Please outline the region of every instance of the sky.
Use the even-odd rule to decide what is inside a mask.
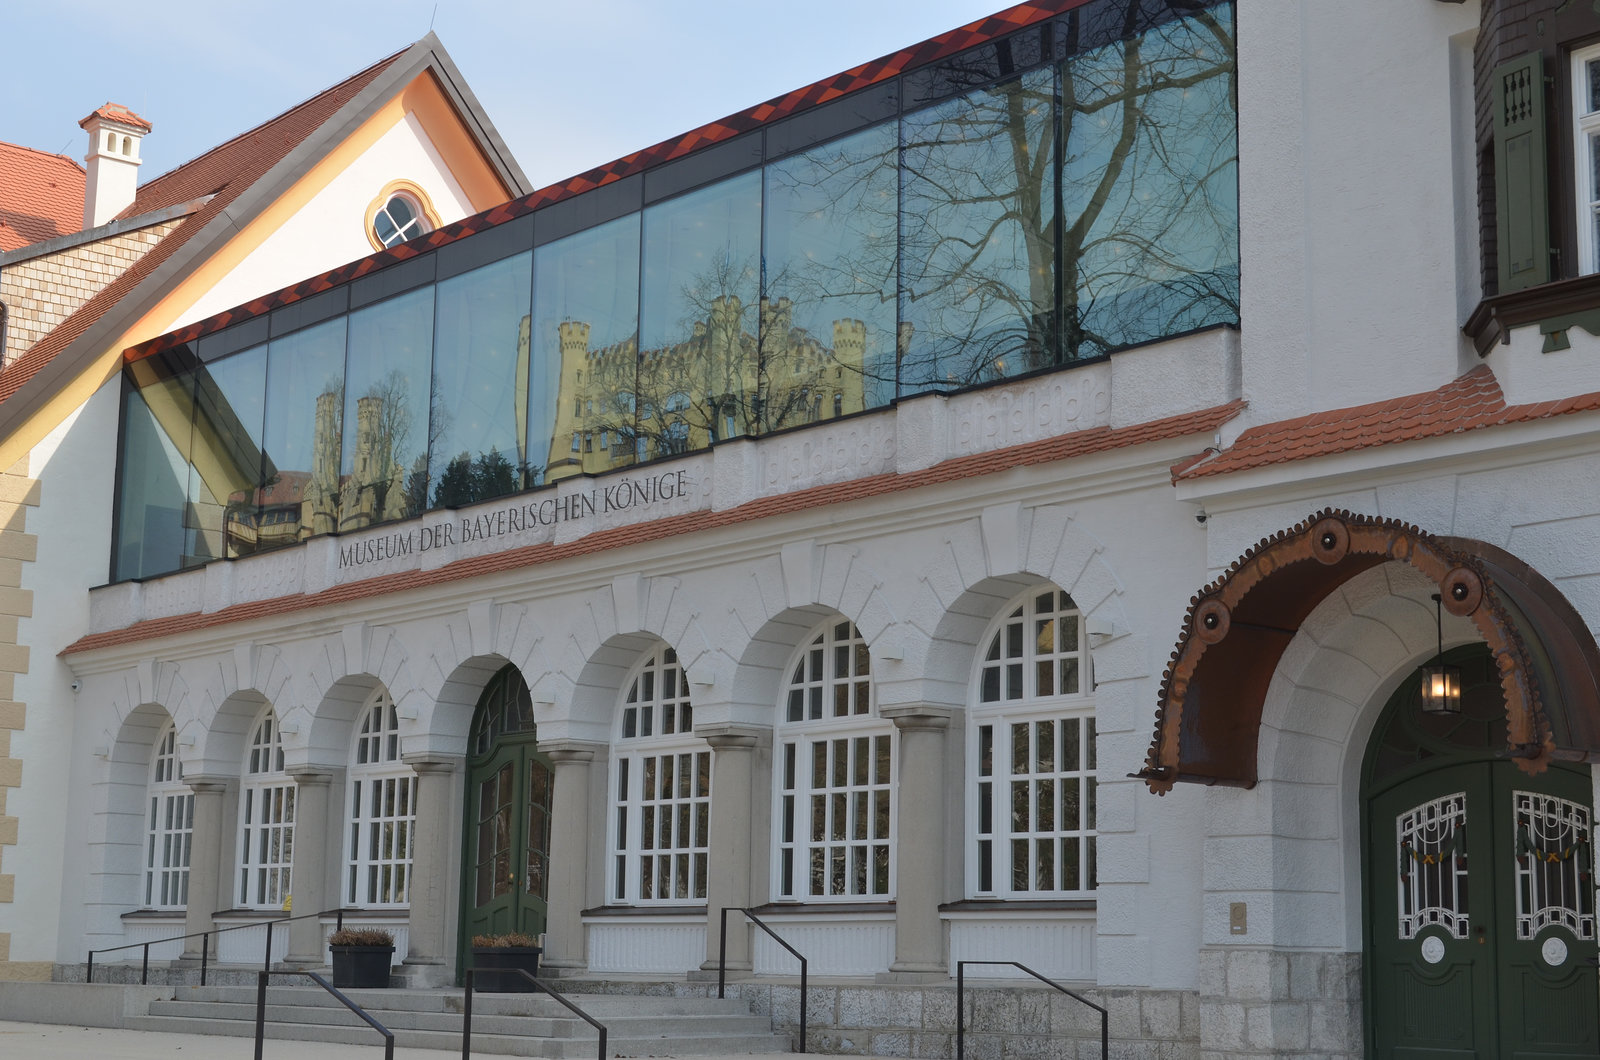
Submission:
[[[0,140],[83,159],[87,138],[76,122],[107,101],[124,103],[155,126],[142,145],[141,184],[283,111],[425,35],[431,25],[535,188],[542,187],[775,96],[977,19],[1007,6],[1005,0],[803,0],[799,3],[735,3],[728,0],[527,0],[495,3],[488,0],[337,0],[243,3],[236,0],[20,0],[6,9],[6,60],[0,63]]]

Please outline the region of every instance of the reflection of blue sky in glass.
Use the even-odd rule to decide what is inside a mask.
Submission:
[[[1043,367],[1053,362],[1053,336],[1047,322],[1054,298],[1054,245],[1052,223],[1055,207],[1051,122],[1052,71],[1043,68],[991,89],[974,92],[906,116],[903,123],[901,315],[913,330],[901,369],[901,392],[965,386]]]
[[[265,447],[267,471],[311,474],[318,446],[325,445],[338,452],[345,351],[346,318],[340,317],[272,341],[268,351]],[[316,438],[316,412],[319,396],[329,392],[339,395],[330,438]]]
[[[192,554],[191,533],[182,524],[190,471],[183,452],[190,446],[190,398],[194,381],[191,375],[183,374],[148,384],[144,389],[128,391],[123,418],[123,456],[117,550],[113,578],[122,579],[160,573],[173,569],[176,557]],[[169,410],[182,410],[184,418],[169,425],[180,435],[176,442],[148,406],[146,394]]]
[[[436,358],[433,368],[433,443],[430,461],[430,480],[436,483],[449,462],[463,456],[474,460],[493,450],[515,465],[524,460],[519,432],[521,421],[519,388],[526,385],[525,377],[519,381],[519,344],[530,303],[532,254],[527,252],[441,282],[437,287],[435,347],[450,354]]]
[[[225,443],[212,451],[216,458],[206,471],[214,477],[204,482],[198,472],[191,478],[191,500],[201,504],[225,504],[233,492],[255,489],[260,479],[260,450],[264,417],[267,347],[261,346],[209,363],[200,370],[197,393],[197,440],[203,444],[216,437]]]
[[[765,246],[768,299],[790,298],[793,324],[827,347],[834,346],[834,321],[856,319],[866,324],[862,360],[844,368],[866,374],[866,407],[886,404],[893,396],[898,187],[896,122],[888,122],[768,165],[765,172]],[[782,351],[788,337],[763,335],[764,355]]]
[[[706,320],[713,299],[736,294],[744,307],[744,330],[754,336],[754,307],[758,298],[761,203],[761,174],[753,171],[645,209],[640,344],[645,351],[673,345],[692,337],[695,323]]]
[[[640,214],[634,213],[535,249],[534,275],[535,284],[528,450],[534,463],[541,464],[549,457],[556,418],[556,403],[560,395],[561,351],[560,325],[574,323],[588,325],[587,350],[600,350],[634,339],[638,326]]]

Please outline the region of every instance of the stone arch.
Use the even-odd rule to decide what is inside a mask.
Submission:
[[[121,941],[122,931],[120,913],[143,906],[141,886],[147,827],[145,805],[155,740],[173,717],[161,703],[146,701],[120,714],[113,737],[106,748],[105,768],[95,786],[95,804],[99,809],[95,826],[99,841],[92,849],[103,898],[98,904],[89,930],[91,939],[103,938],[111,945]]]
[[[389,686],[399,711],[403,746],[406,752],[435,752],[453,755],[465,754],[472,714],[482,690],[497,671],[510,662],[518,667],[532,690],[546,669],[542,657],[543,635],[526,606],[479,599],[441,623],[418,628],[412,635],[428,637],[428,645],[412,645],[407,654],[416,664],[407,668],[415,680]]]
[[[309,703],[314,704],[308,739],[291,755],[291,764],[309,764],[324,768],[342,768],[346,763],[361,708],[375,689],[382,687],[398,704],[414,686],[406,648],[393,629],[359,622],[345,627],[337,637],[323,637],[316,645],[302,679]]]
[[[953,529],[946,541],[947,561],[928,564],[920,584],[911,622],[927,633],[919,638],[921,655],[907,671],[916,676],[916,688],[906,691],[907,701],[937,704],[965,710],[979,640],[1002,606],[1025,589],[1048,581],[1067,592],[1085,615],[1096,679],[1104,684],[1146,676],[1139,651],[1114,651],[1108,643],[1126,638],[1130,625],[1122,606],[1122,583],[1104,556],[1105,546],[1060,504],[1030,508],[1014,503],[986,508],[979,517]]]
[[[1582,619],[1554,586],[1525,563],[1486,542],[1436,537],[1397,521],[1326,509],[1260,543],[1193,598],[1158,699],[1156,729],[1141,777],[1154,793],[1165,794],[1178,780],[1252,786],[1258,778],[1258,745],[1266,693],[1287,647],[1320,603],[1362,572],[1393,560],[1413,567],[1437,585],[1444,611],[1470,620],[1494,656],[1505,697],[1509,755],[1525,773],[1538,774],[1553,760],[1600,760],[1600,650]]]
[[[1247,897],[1251,904],[1250,931],[1245,940],[1208,937],[1207,942],[1239,941],[1288,947],[1353,952],[1361,951],[1360,773],[1371,731],[1394,690],[1437,650],[1432,583],[1426,575],[1403,563],[1391,563],[1359,573],[1318,603],[1284,652],[1267,692],[1261,725],[1259,781],[1253,789],[1219,786],[1206,790],[1205,920],[1214,935],[1228,921],[1227,903]],[[1442,630],[1445,648],[1484,641],[1470,619],[1446,614]]]

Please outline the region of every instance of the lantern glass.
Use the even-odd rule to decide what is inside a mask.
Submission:
[[[1442,716],[1459,715],[1462,709],[1461,694],[1461,669],[1453,665],[1440,664],[1422,668],[1422,683],[1421,692],[1423,713]]]

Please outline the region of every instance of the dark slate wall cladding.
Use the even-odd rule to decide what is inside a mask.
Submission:
[[[1550,0],[1483,0],[1479,35],[1475,44],[1474,61],[1475,122],[1479,185],[1480,247],[1486,296],[1497,293],[1497,247],[1491,74],[1499,64],[1534,50],[1542,52],[1546,77],[1547,142],[1550,148],[1549,191],[1552,243],[1556,250],[1551,277],[1569,278],[1578,274],[1578,263],[1573,155],[1571,70],[1568,58],[1573,50],[1600,41],[1600,11],[1591,3],[1574,2],[1554,3]]]
[[[892,115],[887,106],[907,108],[960,93],[975,85],[1117,40],[1124,36],[1217,4],[1221,0],[1038,0],[1014,6],[981,20],[794,91],[420,237],[278,291],[126,350],[124,360],[132,361],[290,305],[495,228],[536,211],[541,214],[534,242],[541,244],[639,208],[648,193],[653,199],[693,187]],[[572,210],[566,217],[544,216],[555,204],[594,197],[595,191],[753,131],[752,146],[741,145],[715,155],[727,168],[697,160],[673,176],[649,174],[645,190],[636,186]],[[480,264],[518,251],[501,242],[512,236],[497,236],[480,256],[466,250],[440,278],[471,268],[457,263],[470,259]],[[763,151],[761,129],[782,119],[796,119],[805,116],[769,139]],[[917,96],[911,99],[909,81],[915,78]],[[835,105],[825,112],[811,113],[826,103]],[[388,293],[416,286],[405,283]]]

